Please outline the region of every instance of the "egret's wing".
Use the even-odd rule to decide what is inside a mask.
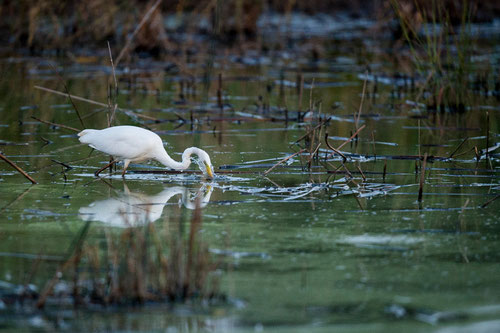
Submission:
[[[126,159],[133,160],[147,157],[148,153],[153,149],[156,139],[154,134],[150,136],[148,132],[141,131],[137,131],[132,128],[118,129],[112,127],[107,129],[90,133],[84,137],[86,142],[94,148],[100,151],[113,156],[117,159],[122,160]]]

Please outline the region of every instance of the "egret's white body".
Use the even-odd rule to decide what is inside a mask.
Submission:
[[[197,155],[199,159],[198,164],[204,174],[213,177],[213,167],[211,163],[209,155],[201,149],[194,147],[187,148],[182,155],[182,161],[178,162],[172,159],[165,150],[161,138],[154,132],[135,126],[114,126],[102,130],[90,129],[86,129],[78,133],[80,142],[87,144],[91,147],[114,157],[114,161],[123,161],[124,165],[123,176],[128,168],[130,162],[136,162],[153,159],[161,163],[170,168],[177,170],[185,170],[191,165],[191,155]]]

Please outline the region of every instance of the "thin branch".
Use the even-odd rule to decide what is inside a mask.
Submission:
[[[425,153],[424,156],[423,163],[421,168],[421,172],[419,186],[418,198],[418,202],[421,202],[423,197],[423,189],[425,180],[425,176],[427,157],[427,153]]]
[[[98,102],[88,99],[80,97],[66,93],[61,92],[47,88],[35,85],[34,88],[38,89],[52,93],[67,97],[70,97],[76,100],[84,101],[85,102],[96,105],[104,107],[106,107],[109,105],[102,103]]]
[[[339,150],[346,144],[350,142],[353,138],[357,136],[358,133],[366,127],[366,125],[361,126],[359,129],[356,130],[356,131],[348,140],[343,143],[338,147],[337,146],[337,150]]]
[[[50,65],[56,74],[63,85],[64,89],[65,90],[70,101],[74,108],[78,118],[83,128],[85,129],[85,124],[84,126],[83,120],[77,107],[72,98],[71,94],[69,93],[69,89],[64,80],[59,74],[56,68],[51,64]]]
[[[491,199],[489,200],[485,203],[480,206],[481,208],[485,208],[486,207],[491,203],[497,199],[500,198],[500,194],[497,195]]]
[[[325,133],[325,142],[328,148],[332,150],[336,153],[340,155],[343,158],[344,162],[344,164],[347,160],[347,157],[341,152],[329,144],[328,139],[328,133]]]
[[[366,177],[363,172],[359,165],[356,165],[357,168],[361,175],[364,182],[366,182]]]
[[[130,117],[135,118],[133,117],[141,118],[154,121],[154,122],[158,122],[160,121],[156,118],[149,116],[137,113],[131,110],[122,109],[116,108],[116,110],[118,110],[124,113]],[[81,97],[76,96],[74,95],[70,95],[73,99],[82,101],[86,102],[106,108],[108,108],[108,105],[106,104],[95,101]],[[59,95],[63,96],[68,97],[69,94],[61,92],[51,89],[39,86],[34,86],[34,88],[38,89]]]
[[[31,184],[37,184],[37,182],[23,170],[13,162],[11,161],[5,156],[1,153],[0,154],[0,158],[4,160],[25,177],[33,183]]]
[[[310,153],[310,156],[307,163],[309,163],[310,164],[312,160],[314,157],[314,156],[317,152],[321,145],[321,143],[318,143],[317,147],[315,148],[313,152]]]
[[[116,60],[116,66],[119,66],[118,65],[125,53],[129,48],[133,40],[137,34],[143,26],[149,19],[161,2],[161,0],[157,0],[144,16],[139,24],[133,32],[132,34],[127,40],[125,45],[120,52]]]
[[[306,149],[301,149],[301,150],[281,160],[273,166],[264,172],[263,174],[266,175],[279,165],[285,162],[291,158],[306,151]]]
[[[112,54],[109,41],[107,41],[108,48],[109,52],[110,60],[112,68],[112,72],[114,80],[115,88],[116,90],[117,86],[117,81],[115,71],[115,67],[113,61]]]
[[[114,101],[114,106],[109,117],[109,122],[108,126],[111,126],[113,122],[115,115],[117,107],[118,106],[116,102],[116,96],[118,92],[118,88],[116,76],[115,71],[115,67],[113,61],[112,54],[109,41],[107,43],[108,47],[110,60],[112,68],[112,72],[114,80],[115,92],[113,95],[114,98],[113,103]]]
[[[322,126],[326,123],[332,118],[330,117],[328,117],[328,118],[322,121],[316,126],[312,129],[310,130],[298,139],[292,144],[294,144],[299,142],[308,136],[316,130]]]
[[[39,122],[54,126],[55,126],[63,128],[77,132],[78,132],[82,131],[73,127],[67,126],[62,124],[54,123],[49,121],[43,120],[33,116],[31,116],[31,118]]]
[[[459,145],[449,156],[449,158],[452,158],[454,155],[463,145],[469,138],[470,137],[466,137]]]
[[[359,108],[357,116],[355,120],[355,127],[358,128],[358,125],[362,110],[365,95],[367,79],[368,74],[366,71],[365,76],[365,78],[363,86],[362,94]]]

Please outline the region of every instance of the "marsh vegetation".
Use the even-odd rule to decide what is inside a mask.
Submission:
[[[498,5],[493,0],[476,4],[465,1],[307,1],[234,1],[130,2],[94,0],[86,3],[44,0],[34,4],[24,1],[1,3],[3,41],[0,55],[0,330],[20,329],[102,331],[140,330],[210,331],[406,331],[498,329],[499,303],[499,135],[500,89]],[[131,164],[123,179],[120,166],[95,174],[110,158],[79,143],[76,133],[86,128],[103,128],[115,125],[136,125],[160,134],[170,155],[178,160],[185,147],[196,146],[209,152],[216,176],[208,181],[195,169],[183,172],[168,170],[156,163]]]

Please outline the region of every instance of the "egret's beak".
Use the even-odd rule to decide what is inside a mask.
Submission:
[[[214,178],[212,167],[207,163],[205,163],[206,171],[208,175],[210,178]]]

